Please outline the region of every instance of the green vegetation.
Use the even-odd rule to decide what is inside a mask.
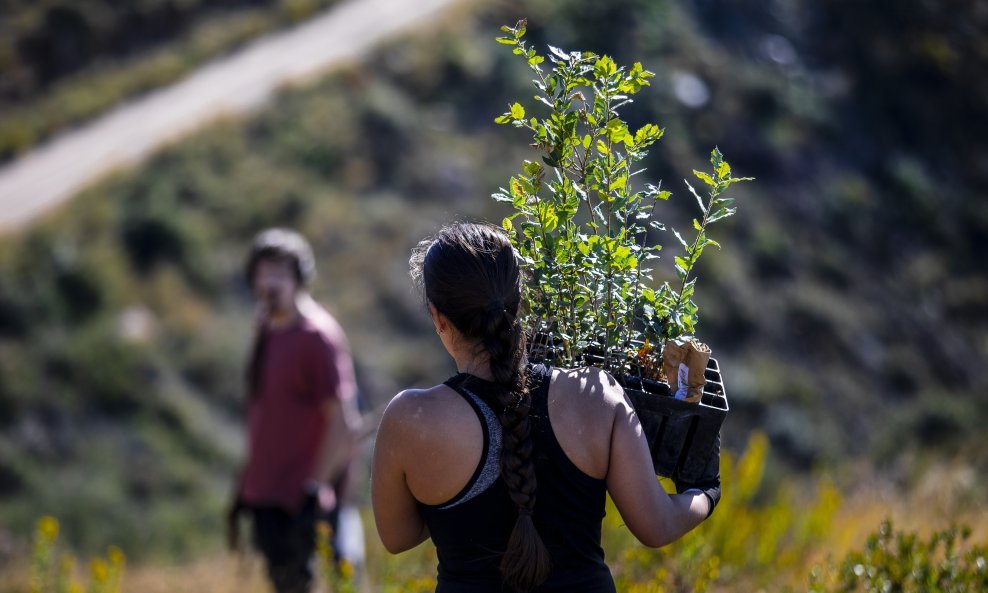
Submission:
[[[57,520],[47,515],[37,521],[29,581],[28,593],[82,593],[84,584],[76,579],[76,559],[71,554],[58,551],[58,538],[60,526]],[[113,545],[108,550],[105,558],[94,558],[90,564],[90,581],[86,593],[120,593],[125,563],[124,551]]]
[[[655,182],[638,191],[632,190],[633,177],[643,172],[637,168],[651,146],[663,136],[664,130],[650,122],[632,132],[619,112],[654,75],[637,62],[629,69],[617,65],[610,57],[588,52],[566,52],[550,45],[550,71],[542,69],[545,58],[523,40],[528,22],[520,21],[513,27],[501,27],[508,36],[496,38],[524,59],[535,74],[536,100],[549,107],[548,116],[526,118],[526,108],[517,101],[495,122],[529,130],[544,164],[525,160],[523,168],[493,199],[513,205],[515,212],[502,221],[527,266],[528,333],[561,350],[559,365],[581,364],[583,351],[593,347],[605,353],[624,352],[647,339],[658,343],[694,332],[698,309],[692,299],[696,280],[689,277],[705,246],[720,246],[706,235],[707,225],[734,214],[730,199],[720,196],[731,184],[748,179],[732,177],[730,166],[716,148],[711,155],[712,174],[693,172],[711,188],[706,201],[687,183],[703,214],[692,222],[697,235],[690,245],[674,230],[685,252],[674,260],[680,284],[678,292],[667,282],[655,288],[648,261],[659,259],[660,246],[648,232],[666,230],[654,214],[656,204],[672,195]],[[622,355],[615,365],[626,363]]]
[[[751,590],[798,581],[804,577],[809,560],[814,554],[834,543],[834,520],[842,502],[841,495],[830,481],[823,479],[816,485],[800,487],[798,482],[788,482],[770,489],[764,481],[769,443],[763,434],[755,434],[738,460],[728,453],[724,454],[721,467],[722,479],[725,486],[724,498],[710,519],[675,544],[655,550],[642,547],[622,524],[615,508],[609,508],[606,520],[605,549],[612,560],[618,590],[638,593],[718,590],[719,586],[732,585],[731,590]],[[675,491],[672,483],[665,483],[668,490]]]
[[[986,563],[988,552],[983,546],[967,544],[971,534],[970,528],[953,527],[933,534],[926,540],[916,534],[893,530],[891,522],[884,521],[876,533],[869,537],[863,551],[851,553],[836,566],[825,572],[817,568],[811,575],[810,593],[883,593],[889,591],[905,593],[962,593],[988,590],[988,567]]]
[[[619,591],[630,593],[669,593],[766,590],[803,591],[808,574],[810,593],[879,593],[885,591],[925,593],[974,593],[983,591],[988,579],[984,544],[972,543],[969,528],[953,528],[933,533],[926,541],[915,533],[894,531],[887,520],[868,536],[862,552],[852,551],[838,563],[829,560],[826,567],[813,566],[821,555],[832,556],[845,530],[836,521],[845,513],[843,497],[829,480],[812,481],[789,478],[780,483],[766,479],[769,444],[764,434],[755,433],[738,459],[727,452],[722,461],[723,480],[729,486],[713,517],[680,541],[659,550],[642,547],[621,521],[615,507],[609,503],[603,527],[603,545]],[[369,538],[366,574],[368,590],[390,593],[426,593],[435,589],[435,548],[427,544],[397,556],[388,554],[373,536]],[[48,593],[82,590],[66,588],[75,581],[74,559],[56,546],[59,523],[46,516],[37,522],[28,583],[30,593]],[[323,583],[334,593],[360,590],[351,565],[334,566],[327,525],[318,530],[319,573]],[[96,558],[91,564],[90,591],[104,593],[129,591],[122,576],[124,560],[122,550],[111,546],[105,558]],[[860,525],[857,529],[862,535],[876,526]],[[364,524],[374,523],[369,511],[365,508]],[[236,575],[229,574],[219,582],[232,582]]]
[[[264,34],[298,22],[339,0],[187,0],[180,3],[158,0],[119,4],[105,0],[83,2],[45,1],[0,6],[0,17],[8,34],[0,36],[0,162],[17,155],[60,130],[104,112],[124,99],[174,82],[208,60],[235,49]]]

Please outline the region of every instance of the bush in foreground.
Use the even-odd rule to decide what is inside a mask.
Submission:
[[[815,569],[810,577],[810,593],[975,593],[988,591],[988,572],[985,548],[979,545],[968,546],[971,528],[954,526],[946,530],[935,532],[926,541],[914,533],[896,531],[890,521],[885,520],[876,533],[869,537],[863,551],[850,552],[837,566],[831,565],[828,570]]]

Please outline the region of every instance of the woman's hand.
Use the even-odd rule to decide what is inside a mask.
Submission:
[[[721,439],[718,433],[705,467],[699,479],[691,482],[683,481],[675,481],[677,492],[684,493],[691,491],[702,492],[710,501],[709,513],[705,514],[708,518],[713,511],[721,497],[720,459]]]

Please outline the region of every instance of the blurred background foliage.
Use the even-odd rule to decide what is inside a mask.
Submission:
[[[314,83],[284,91],[273,105],[247,121],[217,121],[196,135],[163,150],[138,170],[116,174],[30,228],[0,238],[0,553],[30,533],[37,516],[56,515],[70,544],[95,553],[114,542],[134,557],[185,558],[219,546],[222,510],[242,453],[242,366],[251,335],[251,303],[241,276],[244,252],[254,232],[273,224],[297,228],[314,243],[320,273],[314,293],[337,314],[352,341],[366,405],[377,408],[402,387],[436,382],[453,371],[406,276],[409,248],[452,219],[501,219],[503,213],[489,197],[531,153],[515,132],[492,124],[508,103],[529,93],[529,72],[493,40],[498,26],[527,16],[532,43],[609,53],[620,63],[640,61],[657,76],[626,113],[633,127],[652,121],[667,129],[646,163],[650,180],[664,179],[674,198],[656,215],[674,226],[687,227],[693,204],[681,182],[717,144],[739,173],[758,180],[736,190],[739,212],[717,237],[724,246],[699,265],[700,335],[721,362],[732,408],[724,433],[726,448],[741,451],[755,428],[766,432],[764,477],[744,501],[745,508],[789,508],[789,516],[757,515],[751,529],[780,535],[762,546],[803,545],[814,533],[814,514],[841,491],[878,481],[900,491],[926,487],[930,475],[947,476],[962,509],[976,509],[988,478],[983,428],[988,414],[988,274],[982,261],[988,250],[988,112],[988,7],[976,1],[676,0],[477,0],[455,11],[431,32],[399,40]],[[257,32],[278,26],[292,2],[163,0],[136,3],[0,1],[0,129],[29,125],[30,117],[66,122],[78,120],[73,102],[55,98],[69,86],[99,95],[97,110],[151,85],[89,87],[154,60],[158,51],[184,53],[199,27],[223,28],[248,9],[262,21]],[[837,478],[805,490],[794,486],[826,470]],[[658,269],[671,276],[674,242],[656,235],[668,247]],[[716,546],[732,546],[728,530],[711,524]],[[52,131],[32,131],[28,142],[0,152],[12,155]],[[960,467],[961,482],[931,468]],[[727,519],[734,483],[716,520]],[[192,65],[216,53],[192,53]]]

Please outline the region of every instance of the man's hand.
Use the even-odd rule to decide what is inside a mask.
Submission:
[[[240,523],[239,519],[240,515],[245,509],[245,508],[239,497],[234,497],[227,512],[226,519],[226,527],[227,545],[229,550],[235,552],[239,550],[240,544]]]
[[[307,500],[315,500],[318,504],[318,508],[323,512],[331,512],[336,508],[339,503],[335,489],[332,485],[314,479],[306,480],[304,488],[305,495]]]

